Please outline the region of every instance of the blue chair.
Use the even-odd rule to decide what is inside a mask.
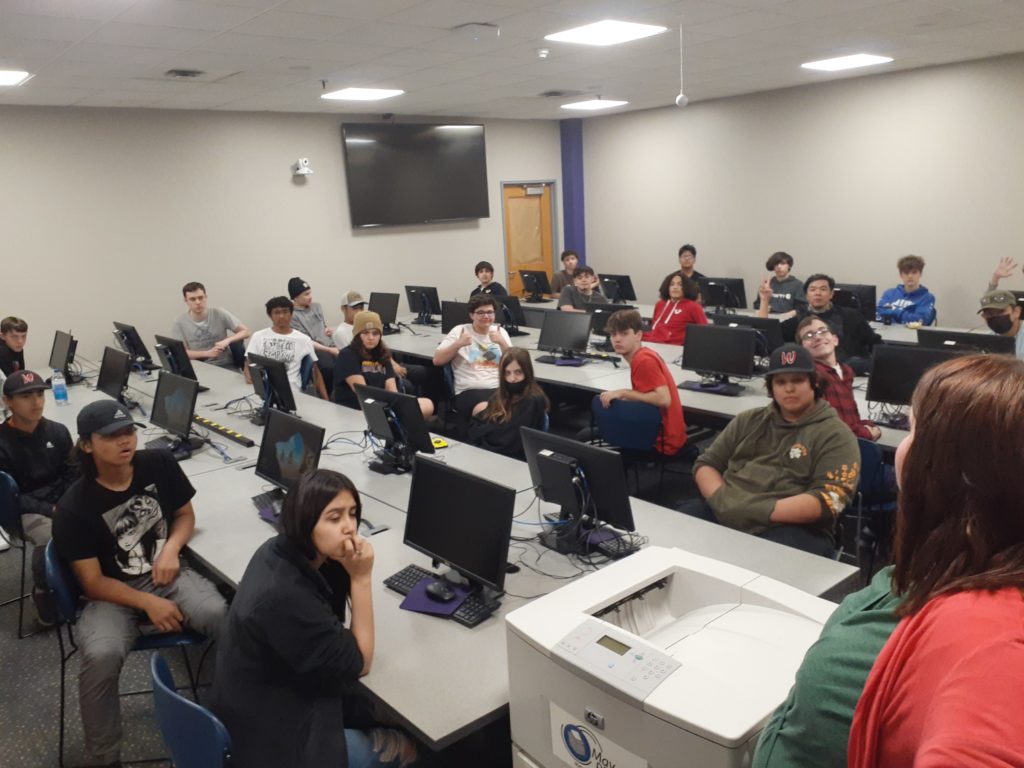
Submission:
[[[897,495],[893,489],[887,485],[882,450],[877,444],[869,440],[858,438],[861,464],[859,481],[855,498],[854,514],[845,513],[840,522],[853,519],[855,527],[852,533],[855,549],[855,564],[863,567],[862,549],[867,548],[871,554],[865,574],[866,580],[870,580],[878,552],[887,545],[891,537],[891,530]],[[842,545],[837,552],[836,559],[840,559],[844,552]]]
[[[170,752],[173,765],[177,768],[223,768],[231,764],[231,740],[226,728],[216,716],[205,708],[178,693],[166,659],[159,652],[153,654],[151,660],[151,672],[156,716],[165,744]]]
[[[26,591],[27,546],[21,520],[20,493],[17,485],[12,476],[4,472],[0,472],[0,526],[13,547],[21,551],[20,585],[17,596],[0,603],[0,608],[18,602],[18,638],[22,639],[35,633],[24,633],[23,621],[25,601],[29,596]]]
[[[52,540],[46,545],[45,560],[47,580],[56,603],[57,619],[56,633],[60,650],[61,664],[59,747],[59,765],[63,768],[64,762],[66,699],[66,675],[68,662],[78,650],[74,637],[73,628],[78,619],[83,596],[77,579],[67,563],[61,561]],[[197,678],[193,673],[187,653],[187,646],[200,645],[206,641],[206,636],[189,629],[179,633],[164,633],[139,635],[130,651],[143,651],[176,647],[180,648],[188,674],[193,695],[198,701]],[[137,695],[151,692],[150,690],[125,692],[122,696]],[[199,666],[201,672],[202,659]]]

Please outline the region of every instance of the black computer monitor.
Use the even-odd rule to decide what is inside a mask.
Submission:
[[[317,468],[326,430],[303,419],[272,409],[268,414],[261,441],[255,471],[256,475],[285,491],[291,488],[300,476]]]
[[[60,371],[63,375],[67,384],[77,383],[83,378],[72,371],[77,346],[77,342],[71,334],[57,330],[54,337],[49,362],[50,370]]]
[[[441,331],[446,334],[455,326],[469,322],[467,303],[463,302],[447,301],[443,301],[441,307]]]
[[[524,299],[528,303],[539,303],[549,301],[543,298],[543,294],[549,294],[553,292],[548,277],[547,272],[543,270],[520,270],[519,274],[525,290],[529,295]]]
[[[747,308],[744,280],[740,278],[714,277],[706,277],[701,281],[704,292],[704,299],[705,305],[710,306],[735,309]]]
[[[434,454],[434,448],[417,399],[410,395],[358,384],[353,387],[367,424],[367,431],[379,440],[385,441],[383,447],[376,452],[378,460],[369,465],[371,470],[384,474],[402,473],[411,469],[413,456],[416,452]]]
[[[126,353],[130,355],[133,363],[147,369],[153,369],[161,367],[153,363],[151,355],[134,326],[120,322],[114,321],[115,336]]]
[[[397,314],[400,297],[399,293],[383,293],[371,292],[369,299],[368,310],[378,314],[384,327],[384,333],[393,332],[392,323],[397,322]]]
[[[920,379],[928,369],[964,354],[964,352],[925,348],[921,346],[890,344],[878,344],[873,348],[871,368],[869,376],[866,397],[868,401],[900,405],[909,405],[915,388]]]
[[[97,380],[97,390],[122,403],[126,403],[124,391],[127,385],[132,363],[129,354],[112,347],[105,347]]]
[[[753,374],[753,361],[757,344],[757,332],[751,328],[692,324],[687,327],[686,343],[683,348],[681,368],[698,372],[704,379],[700,382],[683,381],[679,388],[718,394],[737,395],[743,391],[743,387],[729,381],[730,377],[750,378]]]
[[[835,288],[836,292],[833,296],[833,303],[839,306],[843,306],[857,309],[866,320],[874,321],[876,317],[876,285],[836,283]]]
[[[541,499],[561,506],[560,519],[562,524],[541,539],[545,545],[563,552],[585,552],[595,550],[590,532],[601,523],[626,531],[635,531],[626,478],[621,455],[616,452],[538,430],[523,427],[520,431],[532,483]]]
[[[165,430],[177,440],[169,447],[172,451],[186,448],[190,451],[198,450],[204,444],[201,438],[190,436],[196,400],[199,392],[199,385],[195,380],[163,371],[159,377],[150,417],[151,423]]]
[[[417,313],[417,318],[414,322],[418,324],[434,324],[430,316],[441,314],[440,302],[436,287],[416,286],[406,285],[405,289],[410,311]]]
[[[263,410],[254,417],[254,423],[263,423],[267,410],[274,409],[290,413],[294,413],[297,409],[286,366],[283,362],[252,353],[247,354],[251,378],[253,379],[254,392],[264,400]]]
[[[157,353],[165,371],[197,381],[198,379],[184,343],[178,339],[157,334],[155,336]]]
[[[637,310],[636,306],[619,304],[615,305],[607,304],[588,304],[583,308],[591,317],[590,333],[597,335],[608,335],[606,327],[608,320],[613,313],[620,311]]]
[[[527,322],[519,298],[515,296],[506,295],[502,296],[494,295],[493,298],[497,300],[499,304],[498,322],[504,327],[509,336],[518,336],[527,335],[528,332],[520,330],[520,326],[526,326]]]
[[[732,327],[749,327],[758,332],[758,343],[756,353],[762,356],[768,356],[771,351],[784,344],[781,321],[776,318],[765,318],[736,314],[707,313],[707,318],[716,325]]]
[[[559,311],[546,312],[538,343],[538,349],[558,353],[565,357],[572,357],[574,352],[586,352],[588,347],[592,317],[586,313]]]
[[[404,543],[434,560],[445,564],[476,586],[483,586],[498,594],[503,592],[516,494],[515,490],[467,472],[450,467],[437,460],[417,457],[414,463],[404,534]]]
[[[991,333],[976,333],[924,328],[919,328],[917,332],[918,345],[922,347],[972,353],[1015,354],[1016,342],[1015,338]]]
[[[629,275],[616,275],[604,273],[600,275],[600,281],[604,295],[611,301],[615,303],[624,303],[628,301],[636,301],[637,297]]]

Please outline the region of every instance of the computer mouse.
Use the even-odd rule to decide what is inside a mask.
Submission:
[[[425,593],[429,598],[438,602],[449,602],[456,597],[455,591],[450,588],[447,583],[441,580],[437,580],[432,582],[426,586]]]

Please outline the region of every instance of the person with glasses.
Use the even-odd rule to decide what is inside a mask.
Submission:
[[[822,389],[822,396],[836,411],[842,421],[847,424],[858,438],[876,441],[881,437],[881,430],[872,422],[861,418],[852,391],[854,372],[849,366],[837,360],[836,349],[840,341],[830,326],[817,316],[808,316],[799,323],[796,333],[797,341],[812,355]]]
[[[499,362],[503,353],[512,346],[507,332],[495,323],[498,307],[497,300],[486,294],[477,294],[466,304],[470,322],[454,326],[437,348],[433,357],[433,364],[439,367],[451,365],[454,382],[454,408],[457,415],[457,427],[459,435],[463,435],[476,405],[489,399],[499,387]]]

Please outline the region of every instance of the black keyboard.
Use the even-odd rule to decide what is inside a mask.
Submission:
[[[574,353],[576,356],[590,359],[607,361],[609,362],[616,363],[620,362],[622,358],[618,356],[604,352],[577,352],[579,353]]]
[[[428,578],[437,579],[437,574],[413,564],[408,566],[384,580],[384,585],[404,596],[409,594],[415,586],[420,581],[424,578]]]
[[[481,623],[493,613],[495,606],[486,603],[479,592],[471,592],[451,616],[454,621],[468,627],[474,627]],[[424,578],[436,579],[438,574],[413,564],[406,567],[384,580],[384,585],[404,596],[409,594],[416,585]]]
[[[178,442],[177,440],[168,436],[161,436],[145,442],[145,449],[172,449]]]
[[[250,438],[207,418],[197,415],[193,415],[193,422],[202,426],[215,433],[246,447],[251,447],[255,445],[254,441]]]
[[[257,509],[261,513],[267,511],[272,511],[275,517],[280,516],[284,499],[283,491],[278,490],[268,491],[252,497],[252,501]]]
[[[619,559],[638,551],[638,547],[633,544],[630,537],[622,536],[617,536],[615,538],[604,540],[594,545],[594,549],[601,554],[611,559]]]
[[[563,358],[558,356],[550,355],[543,355],[534,359],[534,362],[557,365],[576,366],[580,366],[586,364],[586,360],[580,359],[581,356],[577,355],[570,357]],[[559,363],[560,360],[569,361]]]

